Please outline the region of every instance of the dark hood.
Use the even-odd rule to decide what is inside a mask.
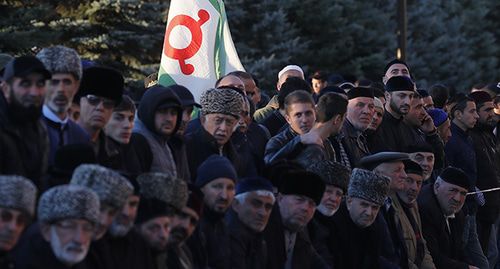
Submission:
[[[178,112],[177,116],[178,115],[174,133],[177,132],[182,120],[182,109],[181,102],[179,98],[172,89],[160,85],[156,85],[152,87],[147,89],[140,102],[138,110],[138,117],[150,131],[155,132],[155,124],[154,122],[155,112],[159,106],[167,103],[172,104],[172,107],[176,108]]]

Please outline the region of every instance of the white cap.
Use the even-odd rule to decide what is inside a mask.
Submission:
[[[374,106],[377,107],[384,109],[382,101],[378,98],[376,97],[374,97]]]
[[[299,72],[303,75],[301,76],[304,77],[304,73],[301,67],[297,65],[286,65],[278,74],[278,81],[282,75],[286,72],[290,70],[294,70]]]

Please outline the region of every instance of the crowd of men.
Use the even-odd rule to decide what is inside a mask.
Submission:
[[[43,49],[34,56],[0,56],[0,268],[51,268],[224,269],[228,268],[269,269],[344,268],[350,269],[405,268],[498,268],[499,249],[500,175],[500,83],[479,85],[467,93],[452,93],[446,85],[437,84],[427,90],[416,87],[418,81],[405,61],[393,60],[386,65],[381,82],[363,80],[355,81],[317,71],[308,81],[298,65],[287,65],[277,74],[276,94],[266,103],[253,75],[239,70],[221,77],[212,88],[203,92],[198,104],[189,89],[180,85],[164,86],[149,82],[142,96],[128,94],[121,72],[94,64],[85,67],[75,50],[60,45]]]

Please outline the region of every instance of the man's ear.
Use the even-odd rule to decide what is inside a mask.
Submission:
[[[41,234],[46,241],[49,242],[50,242],[51,237],[50,232],[51,234],[50,228],[51,230],[51,225],[44,223],[40,223],[40,228]]]
[[[10,85],[5,81],[1,81],[3,82],[0,82],[2,92],[8,104],[9,103],[10,103]]]

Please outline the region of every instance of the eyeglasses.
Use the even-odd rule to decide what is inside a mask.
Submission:
[[[100,97],[93,95],[86,95],[85,97],[90,105],[94,106],[98,106],[101,102],[103,103],[103,107],[107,109],[113,109],[115,106],[115,102],[112,100],[106,98]]]

